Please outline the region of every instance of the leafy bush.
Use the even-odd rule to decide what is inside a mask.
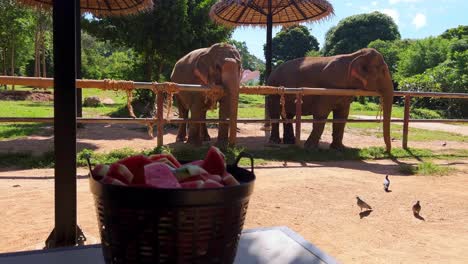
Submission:
[[[412,108],[410,111],[411,118],[420,119],[438,119],[442,118],[440,114],[434,110],[417,108]]]

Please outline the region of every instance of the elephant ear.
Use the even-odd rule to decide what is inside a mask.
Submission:
[[[194,73],[200,80],[204,85],[206,85],[210,84],[211,80],[210,76],[211,76],[213,71],[212,67],[213,63],[211,61],[210,56],[208,52],[205,52],[199,56],[195,63],[194,72]]]
[[[348,73],[348,79],[353,80],[351,79],[355,79],[362,83],[363,89],[367,89],[369,77],[373,75],[373,71],[374,71],[373,67],[371,64],[371,60],[372,54],[362,54],[353,59],[351,63],[349,64]]]

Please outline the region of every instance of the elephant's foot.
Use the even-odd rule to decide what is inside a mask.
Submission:
[[[341,143],[337,143],[333,142],[330,145],[330,149],[341,150],[339,151],[344,150],[347,148],[347,147],[340,142]]]
[[[283,139],[283,143],[286,144],[295,144],[295,137],[284,137]]]
[[[270,137],[269,139],[269,143],[276,144],[280,144],[281,142],[280,138],[278,137]]]
[[[309,149],[318,149],[319,143],[318,141],[314,141],[309,139],[304,143],[304,148]]]

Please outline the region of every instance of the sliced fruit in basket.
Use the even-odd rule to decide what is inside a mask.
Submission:
[[[211,174],[219,175],[223,175],[226,171],[226,166],[225,157],[224,155],[217,147],[211,146],[201,166],[203,168],[208,172]]]
[[[110,166],[106,176],[109,177],[116,179],[126,184],[129,184],[133,182],[134,176],[130,170],[124,165],[119,163],[114,163],[110,165]]]
[[[165,154],[154,154],[149,157],[150,160],[155,161],[159,161],[159,160],[164,158],[168,160],[177,168],[181,167],[181,165],[178,161],[173,155],[168,153],[163,153]]]
[[[210,179],[209,179],[207,180],[203,183],[203,184],[201,188],[215,188],[224,187],[224,185],[220,183]]]
[[[140,184],[144,184],[145,182],[145,175],[144,166],[153,162],[147,157],[143,155],[134,155],[136,156],[131,156],[120,160],[116,162],[124,165],[133,173],[134,177],[133,182],[131,183]]]
[[[195,180],[191,181],[181,182],[180,184],[182,188],[197,189],[202,188],[204,181],[202,180]]]
[[[104,177],[100,180],[101,183],[106,184],[110,184],[123,186],[127,186],[128,185],[119,180],[111,177],[110,176],[106,176]]]
[[[103,179],[107,174],[109,170],[110,166],[106,164],[98,164],[100,165],[96,165],[92,171],[91,174],[94,178],[94,179],[99,180]]]
[[[183,166],[177,169],[176,169],[174,173],[179,182],[188,181],[196,179],[202,179],[203,174],[204,175],[208,175],[209,173],[205,170],[199,166],[193,165],[183,165]]]
[[[145,166],[144,165],[145,178],[145,182],[146,186],[161,188],[182,188],[175,176],[172,172],[169,166],[164,163],[154,162]]]
[[[240,185],[240,183],[230,174],[226,176],[222,179],[223,184],[226,186],[231,186]]]

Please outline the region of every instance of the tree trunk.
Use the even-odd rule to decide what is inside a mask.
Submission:
[[[12,44],[11,51],[11,76],[15,76],[15,49],[14,44]],[[15,85],[12,85],[12,90],[15,90]]]
[[[6,61],[6,51],[3,47],[0,51],[0,54],[2,58],[2,64],[1,64],[3,69],[2,70],[4,76],[8,75],[7,74]],[[7,90],[7,86],[8,85],[4,84],[4,89]]]
[[[152,82],[150,81],[152,81],[153,63],[152,58],[147,52],[146,57],[146,66],[145,77],[146,81]]]
[[[39,77],[40,76],[39,59],[39,26],[36,27],[35,38],[34,42],[35,44],[35,62],[34,75],[35,77]]]
[[[46,31],[42,32],[41,49],[42,47],[42,75],[43,77],[47,77],[46,64],[46,54],[45,37],[45,32]]]

